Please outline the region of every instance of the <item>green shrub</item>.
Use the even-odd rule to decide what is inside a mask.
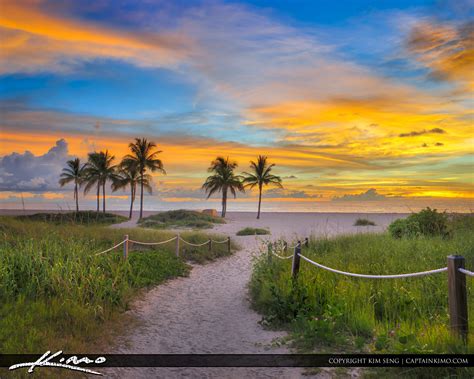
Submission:
[[[247,227],[245,228],[240,230],[235,234],[238,236],[258,235],[266,235],[270,234],[270,231],[266,229],[261,228],[257,228]]]
[[[405,219],[399,219],[393,222],[389,226],[389,231],[392,236],[396,238],[409,237],[417,237],[421,235],[428,236],[440,236],[445,237],[449,236],[449,221],[446,212],[438,213],[436,209],[432,209],[428,207],[417,213],[411,215]]]
[[[376,225],[373,221],[366,219],[363,218],[359,218],[355,221],[354,226],[374,226]]]
[[[428,207],[419,212],[412,215],[410,217],[419,224],[421,234],[428,236],[440,236],[444,237],[449,234],[448,229],[448,217],[446,213],[438,213],[436,209],[432,209]]]
[[[393,222],[389,225],[388,229],[393,238],[412,237],[416,237],[421,235],[421,231],[420,226],[418,222],[409,218],[405,219],[398,219]]]

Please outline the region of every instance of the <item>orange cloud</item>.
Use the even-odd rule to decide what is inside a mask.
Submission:
[[[41,9],[41,2],[24,2],[5,0],[0,4],[0,32],[2,36],[2,48],[0,52],[0,72],[33,71],[43,69],[67,70],[77,59],[100,58],[113,58],[131,61],[140,66],[174,66],[185,57],[189,48],[190,40],[181,35],[170,33],[153,34],[139,33],[128,33],[89,22],[75,20],[52,14]]]
[[[437,79],[446,80],[454,80],[462,82],[467,82],[472,92],[474,81],[474,22],[469,22],[459,26],[424,21],[415,25],[408,36],[407,45],[409,51],[416,55],[417,59],[431,70],[431,75]]]

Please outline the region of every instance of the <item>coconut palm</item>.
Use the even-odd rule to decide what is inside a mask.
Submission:
[[[217,192],[222,192],[222,209],[221,216],[225,217],[226,213],[228,192],[229,190],[235,199],[236,195],[236,191],[244,192],[244,188],[239,175],[235,175],[234,171],[237,166],[237,162],[228,160],[229,158],[218,157],[212,162],[207,171],[214,174],[208,177],[202,187],[207,193],[207,198]]]
[[[94,186],[97,186],[96,198],[97,202],[97,213],[100,209],[100,199],[101,177],[101,158],[100,153],[94,152],[88,154],[88,160],[84,169],[84,181],[85,185],[84,190],[84,194],[87,195]]]
[[[59,183],[62,187],[70,182],[74,182],[74,197],[76,204],[76,212],[79,212],[78,194],[78,190],[84,178],[84,165],[81,166],[80,158],[74,158],[76,159],[66,161],[67,167],[63,168],[60,178]]]
[[[250,163],[251,173],[245,172],[243,173],[244,177],[243,181],[244,187],[248,187],[251,189],[258,185],[259,195],[258,206],[257,219],[261,218],[260,217],[262,196],[262,189],[264,185],[273,185],[283,189],[282,183],[282,179],[278,176],[271,174],[272,169],[276,164],[269,164],[267,156],[258,155],[257,162],[251,161]]]
[[[143,185],[150,195],[152,193],[151,180],[152,180],[151,175],[145,174],[142,178],[137,166],[134,161],[122,161],[118,169],[116,177],[113,182],[112,187],[112,191],[116,191],[120,189],[124,189],[128,186],[130,186],[130,205],[129,218],[132,219],[133,210],[133,206],[136,196],[136,191],[137,183],[141,183],[143,179]]]
[[[106,195],[105,188],[107,180],[114,180],[116,175],[115,171],[116,167],[113,163],[115,157],[109,154],[108,150],[99,152],[89,153],[88,160],[85,170],[85,178],[86,184],[84,190],[87,194],[93,186],[97,185],[97,212],[99,212],[100,196],[100,190],[102,187],[103,205],[103,211],[105,214],[106,206]]]
[[[127,164],[135,163],[136,164],[140,174],[140,178],[145,178],[146,172],[148,169],[152,172],[159,172],[166,174],[162,161],[156,157],[162,151],[155,150],[156,144],[147,140],[146,138],[135,138],[135,142],[128,144],[132,154],[126,155],[123,160]],[[140,188],[140,220],[143,215],[143,199],[145,183],[145,180],[139,180]]]

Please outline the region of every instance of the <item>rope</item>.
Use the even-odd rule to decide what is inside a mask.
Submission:
[[[459,268],[458,271],[465,274],[465,275],[469,276],[474,277],[474,272],[461,268]]]
[[[124,240],[122,241],[116,245],[104,251],[94,254],[94,256],[97,256],[108,252],[112,250],[113,250],[118,247],[124,243],[125,243],[126,240]]]
[[[273,255],[281,259],[289,259],[293,257],[293,254],[290,255],[286,257],[282,256],[279,255],[273,252],[272,253]]]
[[[441,268],[427,271],[411,273],[404,274],[388,275],[371,275],[361,274],[346,272],[327,267],[323,265],[313,261],[306,257],[300,254],[298,254],[301,258],[314,265],[318,267],[332,272],[349,276],[367,278],[379,279],[400,278],[422,276],[442,272],[447,271],[448,268],[446,267]]]
[[[194,244],[184,240],[182,237],[179,237],[181,241],[191,246],[198,247],[203,246],[208,244],[210,240],[207,241],[203,243],[199,244]]]
[[[142,242],[128,239],[130,240],[127,240],[131,243],[133,243],[141,245],[159,245],[168,243],[173,241],[176,240],[177,237],[176,236],[168,240],[160,242]]]
[[[229,238],[227,239],[222,241],[218,241],[211,239],[212,242],[215,243],[219,244],[226,243],[228,242]]]
[[[288,248],[293,249],[300,246],[302,244],[300,242],[295,245],[293,246],[288,246]]]

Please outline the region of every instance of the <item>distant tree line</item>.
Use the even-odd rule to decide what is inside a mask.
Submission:
[[[130,204],[129,217],[131,219],[138,186],[140,190],[140,220],[143,216],[144,190],[152,194],[152,177],[150,173],[157,172],[166,174],[163,163],[157,156],[162,152],[156,149],[156,144],[144,138],[136,138],[134,142],[129,144],[130,153],[124,156],[119,164],[115,164],[115,156],[111,155],[108,150],[89,153],[87,162],[82,164],[79,157],[68,161],[60,176],[59,184],[63,186],[70,183],[74,183],[74,198],[76,205],[76,212],[79,212],[79,189],[83,188],[85,196],[92,190],[96,191],[97,212],[100,212],[100,198],[102,192],[102,212],[106,211],[106,183],[111,183],[112,192],[130,187]],[[222,209],[221,216],[225,217],[227,209],[227,202],[229,194],[235,198],[238,192],[244,192],[246,188],[258,188],[258,204],[257,219],[260,219],[263,186],[273,185],[283,189],[281,177],[271,174],[274,164],[270,164],[267,157],[259,155],[256,162],[250,161],[250,172],[245,172],[240,175],[236,174],[235,170],[238,166],[237,162],[221,156],[212,161],[208,171],[211,175],[207,177],[202,187],[207,194],[207,198],[216,193],[222,193]]]

